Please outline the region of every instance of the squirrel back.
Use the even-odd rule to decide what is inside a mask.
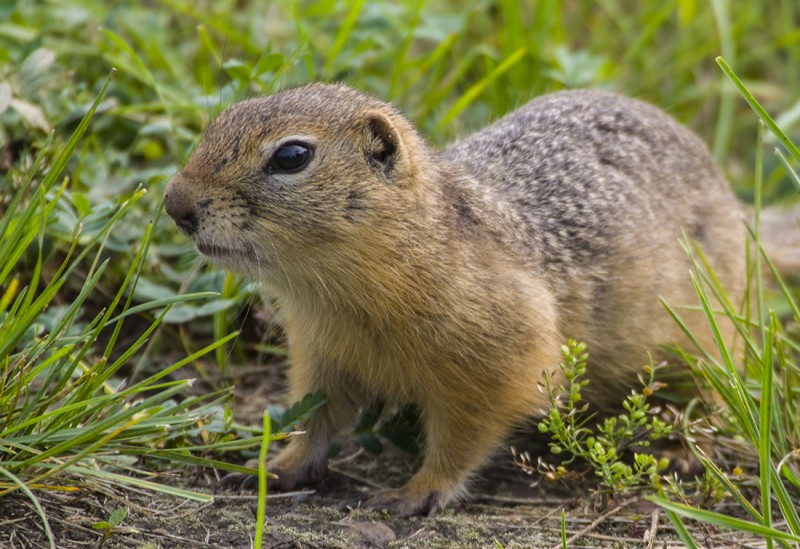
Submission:
[[[622,391],[631,379],[621,374],[644,364],[645,350],[656,351],[662,343],[686,343],[673,320],[660,309],[659,297],[675,307],[697,302],[689,275],[690,261],[681,243],[685,236],[698,244],[734,303],[740,303],[744,281],[744,212],[701,139],[662,111],[645,103],[601,90],[563,91],[538,98],[487,127],[452,144],[442,156],[491,189],[491,193],[515,212],[516,241],[523,243],[518,252],[540,271],[556,294],[562,334],[586,342],[595,365],[592,387],[596,403],[602,405],[609,394],[609,405],[620,392],[608,391],[610,384]],[[710,348],[714,346],[704,320],[700,314],[685,313],[690,326]]]
[[[708,215],[721,219],[726,228],[744,219],[741,207],[701,140],[658,108],[626,97],[595,90],[563,91],[536,99],[489,126],[451,145],[443,156],[481,181],[516,209],[531,242],[530,249],[542,254],[546,263],[556,270],[581,270],[609,259],[616,264],[619,251],[647,254],[666,243],[661,234],[680,237],[681,228],[711,254],[730,249],[730,232],[709,233]]]

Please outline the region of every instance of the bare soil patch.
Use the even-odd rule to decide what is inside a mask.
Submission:
[[[612,501],[594,496],[590,480],[571,488],[529,476],[515,466],[509,450],[500,449],[473,484],[470,499],[432,517],[398,518],[362,507],[363,502],[378,489],[401,485],[414,472],[413,458],[387,444],[383,453],[377,456],[362,451],[352,439],[345,439],[332,461],[329,479],[313,490],[268,495],[265,547],[332,548],[383,548],[561,547],[561,512],[565,511],[567,547],[614,547],[661,548],[682,546],[665,514],[641,497]],[[163,474],[157,481],[214,495],[212,504],[200,504],[154,493],[119,488],[106,491],[36,491],[59,548],[252,548],[256,524],[257,494],[224,489],[212,471],[182,470]],[[45,548],[50,546],[40,517],[29,498],[19,492],[0,498],[0,548]],[[279,368],[243,370],[235,390],[239,421],[258,423],[267,395],[273,400],[284,384]],[[695,534],[710,547],[744,547],[745,540],[731,538],[722,533],[697,525]],[[121,525],[108,534],[93,528],[94,523],[107,520],[111,512],[122,506],[129,512]]]

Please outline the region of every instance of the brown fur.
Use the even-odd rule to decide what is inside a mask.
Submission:
[[[173,178],[167,190],[167,211],[205,254],[221,265],[260,280],[280,307],[289,346],[291,398],[324,389],[329,401],[270,466],[280,477],[274,485],[286,489],[318,481],[327,471],[327,449],[333,436],[353,422],[361,406],[378,396],[419,406],[427,440],[423,466],[403,488],[374,496],[372,503],[400,514],[435,511],[464,494],[466,480],[516,424],[540,411],[546,401],[536,388],[544,372],[557,370],[560,344],[569,337],[587,342],[590,353],[591,399],[600,406],[619,401],[646,360],[646,351],[656,351],[660,344],[682,342],[680,330],[658,305],[659,294],[674,304],[695,303],[687,258],[678,243],[683,228],[699,241],[736,300],[743,271],[743,233],[739,207],[700,140],[654,107],[603,92],[576,92],[547,95],[442,152],[433,152],[405,118],[389,105],[341,86],[315,84],[234,105],[214,121],[186,167]],[[265,169],[277,146],[289,139],[315,145],[313,160],[298,173],[273,173]],[[698,314],[688,321],[700,333],[703,321]]]

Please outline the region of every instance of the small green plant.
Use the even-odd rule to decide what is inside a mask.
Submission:
[[[313,415],[314,412],[328,400],[323,390],[305,395],[300,401],[294,403],[288,408],[284,408],[279,406],[271,405],[268,410],[272,426],[272,431],[276,433],[282,432],[287,433],[295,429],[296,426]]]
[[[659,365],[645,365],[644,372],[647,377],[639,376],[644,388],[639,392],[634,392],[621,403],[625,411],[616,416],[608,417],[598,424],[592,422],[594,415],[588,413],[588,404],[584,403],[581,391],[590,381],[585,378],[588,355],[585,344],[570,340],[562,348],[563,360],[560,364],[560,369],[567,382],[566,386],[559,384],[555,386],[552,375],[545,375],[544,388],[550,403],[550,409],[546,417],[538,425],[539,431],[551,435],[550,449],[555,455],[565,454],[569,456],[556,471],[566,471],[565,465],[572,463],[576,458],[585,460],[607,489],[614,494],[624,493],[648,483],[668,466],[667,458],[658,459],[649,453],[634,453],[632,465],[624,461],[624,451],[635,446],[639,449],[647,448],[652,441],[668,437],[672,426],[655,416],[647,398],[664,386],[654,378]]]
[[[665,492],[687,505],[691,505],[701,509],[708,509],[713,508],[723,500],[728,493],[726,486],[713,474],[707,472],[695,477],[695,482],[688,482],[674,475],[665,475],[660,478]],[[733,475],[739,481],[743,480],[741,472],[734,468]]]
[[[99,521],[92,524],[92,529],[103,531],[103,537],[98,544],[98,548],[103,548],[107,540],[121,524],[127,516],[127,509],[123,507],[117,507],[111,513],[107,521]]]
[[[364,450],[376,455],[383,451],[382,439],[388,440],[398,448],[414,456],[418,457],[422,456],[424,435],[420,425],[419,410],[413,406],[404,406],[398,409],[387,408],[384,400],[378,399],[364,409],[353,431],[353,435]]]

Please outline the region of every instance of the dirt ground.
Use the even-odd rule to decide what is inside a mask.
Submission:
[[[433,517],[397,518],[359,506],[376,488],[399,485],[412,472],[409,458],[395,449],[376,457],[355,449],[334,461],[329,479],[317,489],[268,496],[264,547],[279,548],[470,548],[474,547],[539,548],[562,547],[561,512],[566,511],[566,547],[662,548],[683,547],[664,513],[642,498],[635,497],[615,502],[602,501],[581,487],[568,494],[563,488],[526,475],[512,464],[510,455],[500,452],[471,488],[471,500],[451,507]],[[257,494],[222,489],[213,476],[200,473],[191,478],[165,477],[159,481],[215,495],[212,504],[200,504],[165,496],[129,490],[104,493],[76,493],[38,492],[59,548],[253,548],[256,519]],[[20,493],[0,498],[0,548],[49,548],[41,521],[29,499]],[[733,535],[695,525],[695,538],[705,547],[758,547]],[[120,506],[128,509],[128,517],[107,536],[92,528],[93,523],[107,519],[112,510]]]
[[[316,490],[268,496],[265,547],[499,547],[560,547],[561,509],[567,509],[567,536],[581,533],[568,547],[671,547],[678,543],[664,516],[644,501],[628,500],[604,513],[589,508],[587,497],[570,497],[551,486],[530,487],[531,477],[497,466],[474,485],[471,501],[453,507],[433,517],[396,518],[377,512],[363,509],[358,506],[379,485],[396,485],[411,467],[403,456],[391,451],[377,458],[357,452],[336,462],[327,483]],[[215,495],[213,504],[198,504],[163,496],[137,492],[60,494],[39,493],[59,547],[222,548],[248,548],[253,546],[257,495],[250,493],[238,493],[220,489],[212,478],[197,477],[187,487]],[[22,494],[0,498],[0,547],[17,548],[49,547],[40,521],[29,500]],[[128,509],[127,519],[107,537],[91,527],[93,523],[107,518],[112,509],[122,506]],[[165,479],[161,481],[186,485],[186,479]],[[655,515],[656,528],[651,527]]]
[[[549,483],[538,475],[528,475],[515,465],[508,449],[501,449],[473,483],[470,500],[453,506],[432,517],[397,518],[360,507],[375,490],[401,485],[414,472],[411,457],[389,445],[379,457],[361,451],[353,440],[345,440],[337,456],[331,462],[331,472],[326,482],[314,490],[268,495],[265,548],[383,548],[562,547],[561,514],[565,511],[566,547],[663,548],[682,546],[665,514],[640,496],[613,502],[593,496],[589,481],[571,486]],[[213,503],[201,504],[158,494],[122,488],[99,492],[75,492],[37,491],[58,548],[253,548],[256,520],[257,494],[223,489],[213,471],[182,470],[155,480],[213,495]],[[18,492],[0,498],[0,549],[50,548],[41,518],[27,496]],[[237,420],[258,423],[267,393],[273,395],[283,381],[279,372],[276,377],[256,371],[253,379],[239,381]],[[754,547],[738,537],[697,525],[694,538],[707,547]],[[120,507],[127,509],[126,519],[108,534],[93,528],[93,524],[108,519],[111,512]]]

